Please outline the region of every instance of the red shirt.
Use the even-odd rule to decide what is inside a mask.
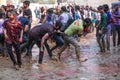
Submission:
[[[12,44],[18,44],[19,42],[19,31],[22,30],[22,25],[17,19],[14,23],[9,20],[7,20],[3,23],[3,27],[6,29],[8,38],[9,39],[5,39],[6,42]]]

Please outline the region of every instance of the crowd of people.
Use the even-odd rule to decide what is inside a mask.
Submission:
[[[4,57],[8,57],[8,55],[13,63],[13,65],[18,71],[19,67],[20,69],[22,64],[21,57],[22,53],[26,50],[26,54],[25,57],[29,57],[29,61],[31,62],[32,58],[32,49],[35,43],[38,46],[39,50],[39,55],[38,66],[41,66],[42,64],[44,53],[45,47],[49,55],[50,59],[55,60],[59,62],[61,57],[61,54],[70,44],[74,46],[77,59],[79,62],[83,62],[87,60],[88,59],[82,59],[80,55],[80,48],[79,41],[81,37],[81,36],[85,36],[89,33],[94,31],[94,27],[96,31],[96,40],[98,43],[100,49],[100,53],[106,53],[106,52],[111,50],[111,39],[110,37],[112,36],[113,43],[113,47],[115,47],[115,48],[120,46],[120,6],[118,6],[111,10],[107,4],[102,5],[96,8],[94,8],[87,6],[72,5],[68,4],[67,6],[60,6],[60,4],[54,8],[51,8],[47,9],[43,7],[39,9],[36,8],[34,11],[35,15],[38,20],[39,23],[34,26],[31,25],[32,21],[32,13],[30,7],[29,9],[30,1],[25,1],[24,0],[23,5],[24,6],[19,9],[15,9],[14,5],[7,4],[7,6],[2,5],[0,8],[0,42],[2,47],[0,49],[0,56]],[[51,48],[49,44],[48,45],[48,40],[53,40],[56,44],[55,46]],[[60,49],[55,53],[57,54],[53,54],[53,50],[55,52],[56,49]],[[16,54],[16,58],[15,56],[14,54]],[[13,50],[14,47],[14,52]]]

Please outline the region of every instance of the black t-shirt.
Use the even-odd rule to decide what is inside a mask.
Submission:
[[[30,37],[37,40],[42,38],[46,33],[48,33],[50,37],[53,33],[53,25],[52,25],[45,23],[41,25],[38,25],[32,28],[29,33],[29,37]]]
[[[32,13],[30,9],[26,9],[23,11],[23,15],[24,13],[28,18],[28,19],[32,18]]]

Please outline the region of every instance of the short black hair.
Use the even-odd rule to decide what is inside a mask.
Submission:
[[[9,13],[14,14],[12,15],[17,16],[17,12],[14,10],[10,10]]]
[[[80,10],[80,6],[79,5],[75,5],[75,10]]]
[[[50,7],[47,11],[47,13],[53,13],[53,9],[51,8]]]
[[[24,1],[23,3],[29,6],[30,5],[30,1]]]
[[[57,20],[54,28],[55,30],[59,30],[63,25],[58,19],[58,22]]]
[[[1,11],[0,13],[0,19],[4,18],[3,17],[3,13]]]
[[[14,9],[15,9],[15,6],[14,5],[10,5],[11,8]]]
[[[83,23],[86,23],[82,25],[84,25],[84,27],[89,27],[92,23],[91,19],[89,18],[85,18],[83,21]]]
[[[6,11],[7,10],[7,6],[3,5],[1,7]]]
[[[105,4],[103,5],[104,9],[105,12],[109,10],[109,8],[108,4]]]
[[[104,8],[103,6],[100,6],[96,9],[101,10],[105,9]]]
[[[67,10],[65,6],[62,6],[61,9],[62,10],[65,12],[67,12]]]

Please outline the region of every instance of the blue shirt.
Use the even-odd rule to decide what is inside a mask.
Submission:
[[[26,27],[27,24],[29,27],[30,23],[30,20],[28,18],[24,17],[20,17],[18,20],[21,22],[23,29]],[[27,32],[23,32],[23,41],[26,41],[28,36],[28,33],[29,29]]]

